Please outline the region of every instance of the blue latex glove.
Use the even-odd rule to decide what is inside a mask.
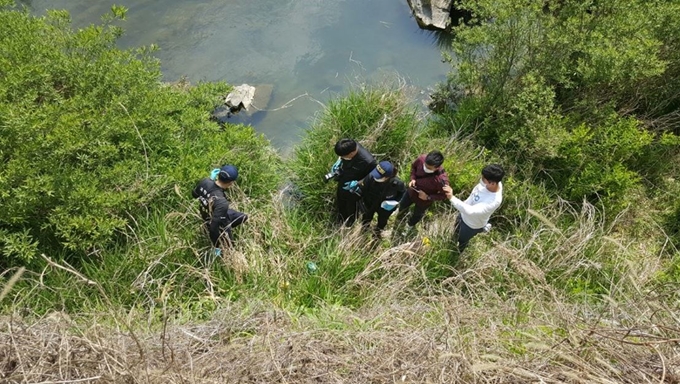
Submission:
[[[216,180],[218,175],[220,171],[220,169],[218,168],[212,170],[210,175],[210,179],[215,180]]]
[[[333,173],[338,172],[340,169],[342,160],[339,156],[337,160],[332,166],[330,172]]]
[[[382,208],[388,211],[392,211],[393,210],[397,207],[398,203],[396,200],[386,200],[381,203],[381,208]]]
[[[354,180],[353,181],[349,181],[344,183],[343,189],[355,194],[360,195],[361,193],[360,185],[359,185],[358,181]]]
[[[215,256],[217,257],[221,256],[222,251],[221,250],[220,248],[215,248],[214,251]]]

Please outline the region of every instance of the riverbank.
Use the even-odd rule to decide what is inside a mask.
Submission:
[[[0,331],[0,377],[7,382],[387,382],[616,382],[677,381],[680,362],[678,312],[678,183],[676,179],[680,141],[675,134],[674,80],[680,59],[675,48],[678,25],[670,3],[655,3],[656,12],[635,12],[644,2],[610,8],[612,13],[578,12],[579,18],[591,18],[601,39],[591,46],[593,32],[572,27],[570,14],[497,1],[477,3],[480,14],[496,14],[495,22],[457,31],[456,49],[462,53],[449,82],[439,88],[443,109],[425,119],[400,83],[358,87],[328,102],[290,158],[282,158],[264,137],[247,126],[218,126],[209,115],[231,85],[204,82],[191,87],[164,87],[159,64],[147,51],[117,50],[115,20],[125,16],[125,8],[114,8],[105,26],[72,32],[66,15],[58,12],[46,20],[3,8],[0,13],[1,56],[11,63],[0,81],[0,154],[8,160],[0,171],[0,219],[3,326]],[[503,205],[492,217],[493,231],[478,236],[459,258],[452,251],[451,225],[457,214],[445,203],[436,205],[410,237],[386,236],[377,243],[358,226],[343,229],[330,223],[335,188],[321,179],[336,158],[332,146],[340,137],[354,137],[382,159],[388,157],[400,166],[400,178],[408,179],[411,160],[430,149],[442,150],[454,193],[463,198],[479,180],[481,166],[494,161],[507,167]],[[250,220],[236,230],[236,245],[210,264],[203,261],[211,248],[190,189],[213,168],[227,162],[239,165],[240,179],[227,193],[235,209],[249,214]],[[654,20],[634,30],[649,39],[641,53],[636,39],[618,50],[599,51],[603,32],[637,22],[641,13]],[[582,42],[527,51],[501,49],[488,56],[476,55],[481,39],[491,47],[524,46],[523,42],[552,41],[532,34],[547,32]],[[579,78],[565,78],[553,55],[577,60]],[[583,59],[610,54],[614,67]],[[622,45],[621,33],[603,35]],[[523,54],[511,68],[502,65]],[[531,36],[517,42],[506,36]],[[589,55],[571,54],[575,46]]]
[[[159,49],[154,54],[161,62],[163,81],[174,82],[186,77],[193,84],[201,82],[227,82],[235,86],[242,84],[271,84],[273,88],[270,104],[246,122],[268,138],[274,147],[288,154],[301,139],[314,118],[330,100],[342,95],[362,83],[379,84],[387,77],[400,76],[411,86],[427,93],[434,84],[445,81],[449,66],[441,61],[441,51],[450,49],[443,35],[420,30],[412,17],[406,1],[376,0],[368,3],[357,0],[328,0],[322,3],[298,0],[279,1],[273,0],[231,1],[208,0],[198,3],[170,0],[161,3],[153,0],[102,0],[95,3],[84,0],[33,0],[28,2],[33,15],[45,15],[45,9],[64,9],[70,13],[74,27],[79,28],[101,23],[101,17],[115,4],[128,8],[127,19],[116,24],[125,30],[117,42],[118,48],[127,49],[153,45]]]

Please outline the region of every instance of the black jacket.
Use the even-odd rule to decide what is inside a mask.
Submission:
[[[217,197],[224,198],[226,201],[226,196],[224,190],[217,185],[216,182],[209,178],[205,178],[200,180],[192,192],[193,197],[199,200],[201,214],[204,220],[209,220],[211,215],[209,207],[211,199]],[[226,203],[228,208],[228,200]]]
[[[223,227],[229,226],[231,220],[229,213],[229,203],[223,189],[218,186],[211,178],[205,178],[200,181],[192,192],[192,196],[200,201],[200,211],[202,216],[209,228],[210,237],[213,244],[217,244]]]
[[[406,190],[405,185],[397,176],[387,181],[380,183],[375,181],[371,175],[367,175],[361,182],[361,193],[363,202],[367,211],[374,212],[379,209],[382,202],[386,200],[393,200],[400,201]]]
[[[340,170],[340,174],[336,179],[340,186],[343,186],[345,182],[355,180],[361,180],[375,168],[377,163],[373,156],[369,151],[359,144],[357,144],[358,148],[357,154],[350,160],[342,160]]]

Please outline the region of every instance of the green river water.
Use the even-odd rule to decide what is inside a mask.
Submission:
[[[83,0],[23,0],[34,14],[43,14],[46,9],[65,9],[69,11],[75,27],[97,23],[113,4],[122,5],[129,9],[126,20],[120,24],[126,31],[119,44],[123,48],[155,44],[161,48],[156,54],[161,61],[164,81],[175,81],[185,76],[190,82],[223,80],[231,84],[270,84],[273,90],[267,110],[256,113],[246,120],[238,116],[233,121],[242,120],[267,136],[274,146],[285,152],[293,146],[329,98],[341,95],[357,84],[402,78],[405,84],[414,87],[416,96],[425,95],[439,82],[445,80],[449,66],[441,61],[441,49],[447,45],[437,34],[419,29],[405,0]]]

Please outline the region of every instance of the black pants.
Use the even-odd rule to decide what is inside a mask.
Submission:
[[[379,234],[386,226],[389,218],[394,211],[388,211],[380,207],[376,209],[369,209],[363,213],[362,220],[362,224],[365,226],[369,226],[371,221],[372,221],[375,214],[377,213],[378,217],[378,220],[376,228],[376,233]]]
[[[242,224],[247,221],[248,217],[246,214],[230,209],[228,211],[228,216],[230,221],[229,225],[225,227],[225,231],[228,234],[230,241],[233,241],[233,235],[231,229],[236,227]]]
[[[352,226],[356,219],[359,209],[358,203],[360,199],[360,197],[353,193],[342,189],[342,185],[339,184],[336,195],[336,200],[338,211],[338,221],[345,224],[347,227]]]
[[[234,240],[233,236],[232,229],[244,223],[248,220],[248,216],[244,213],[233,210],[229,208],[227,212],[228,220],[224,225],[220,225],[220,230],[221,234],[218,240],[218,243],[222,243],[225,241],[219,239],[224,239],[223,234],[227,233],[227,246],[231,246]],[[210,231],[210,219],[204,223],[208,232]],[[221,244],[213,244],[213,246],[217,248]]]
[[[426,212],[429,207],[420,207],[415,204],[413,212],[408,221],[408,225],[412,227],[416,225],[424,216]],[[413,203],[408,193],[405,193],[399,203],[399,211],[398,218],[401,220],[407,214],[409,208]]]
[[[470,227],[463,221],[459,215],[456,220],[454,230],[454,242],[457,238],[459,252],[463,252],[468,245],[470,240],[476,235],[484,231],[484,228],[474,229]]]

